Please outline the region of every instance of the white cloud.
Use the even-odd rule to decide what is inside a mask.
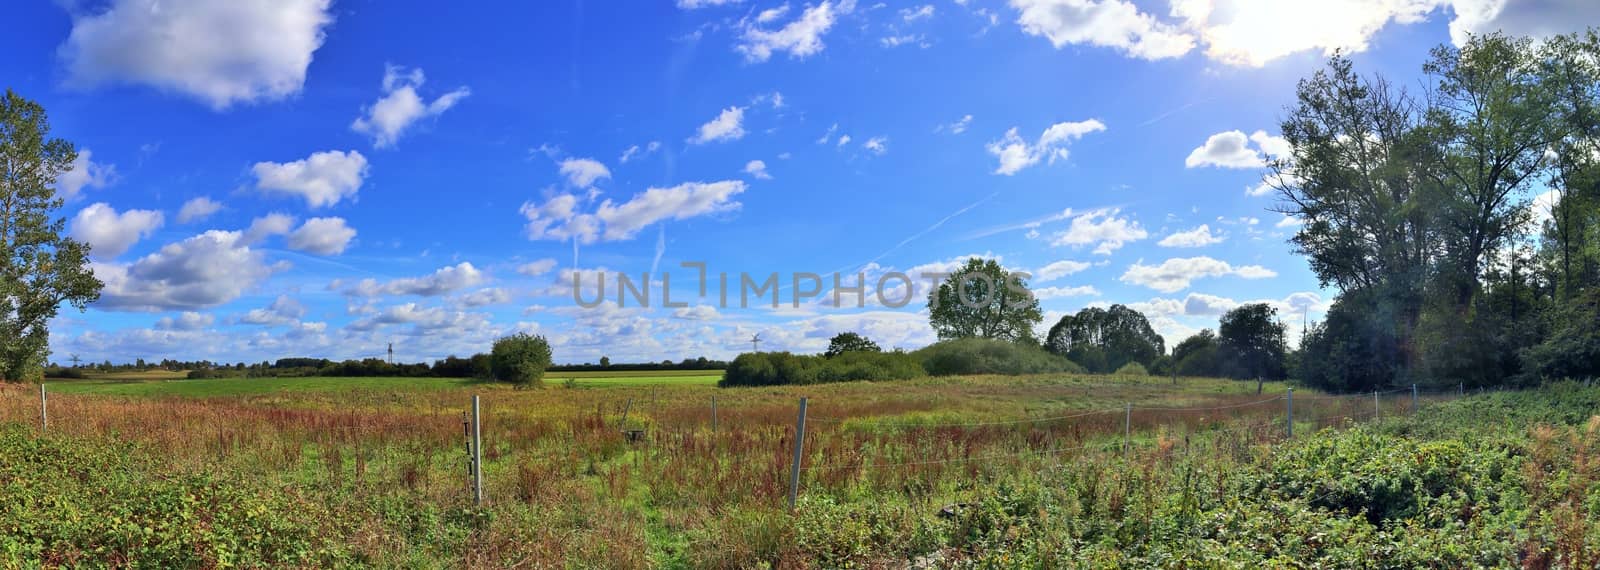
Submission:
[[[363,114],[350,125],[352,130],[372,137],[374,146],[378,148],[393,146],[407,129],[421,119],[437,116],[448,110],[470,94],[468,87],[461,87],[436,98],[430,103],[425,103],[416,91],[426,81],[422,69],[407,70],[401,66],[386,65],[382,86],[383,96],[372,104],[363,108]]]
[[[887,137],[881,136],[877,136],[868,139],[863,145],[864,148],[878,155],[883,155],[888,151],[887,145],[888,141]]]
[[[1077,287],[1041,287],[1033,290],[1034,296],[1041,300],[1046,300],[1060,298],[1087,296],[1100,296],[1101,292],[1093,286],[1079,286]]]
[[[1010,128],[1000,140],[988,143],[986,149],[999,160],[995,174],[1012,175],[1047,158],[1049,163],[1068,158],[1067,145],[1089,133],[1106,130],[1106,126],[1095,118],[1080,122],[1064,122],[1055,124],[1046,129],[1035,143],[1030,144],[1021,137],[1017,127]]]
[[[1221,235],[1212,233],[1207,224],[1203,224],[1189,231],[1171,233],[1156,244],[1165,247],[1191,248],[1211,245],[1223,242],[1225,238]]]
[[[204,220],[222,209],[223,205],[207,197],[197,197],[184,202],[177,215],[177,223],[184,224]]]
[[[361,297],[373,297],[381,295],[409,295],[429,297],[438,296],[481,284],[487,277],[469,262],[462,262],[456,265],[443,267],[431,274],[419,277],[399,278],[382,283],[370,278],[362,280],[353,287],[344,291],[348,294]]]
[[[1135,263],[1119,278],[1122,282],[1144,286],[1165,293],[1172,293],[1188,287],[1194,279],[1232,275],[1247,279],[1257,279],[1275,277],[1276,273],[1263,267],[1255,265],[1236,267],[1226,262],[1203,256],[1188,258],[1171,258],[1156,266],[1145,265],[1141,262]]]
[[[1080,272],[1091,267],[1091,263],[1069,260],[1063,260],[1050,263],[1038,269],[1034,274],[1039,283],[1047,282]]]
[[[913,22],[919,20],[931,18],[935,13],[935,7],[929,3],[916,8],[904,8],[900,10],[900,15],[905,22]]]
[[[105,283],[101,298],[94,305],[103,309],[153,311],[212,307],[231,301],[258,285],[272,274],[288,267],[284,262],[268,266],[261,252],[253,250],[243,241],[241,232],[212,230],[169,245],[130,264],[92,263],[94,274]]]
[[[689,138],[688,142],[692,144],[702,144],[735,140],[742,138],[745,132],[742,126],[743,114],[746,107],[733,106],[725,109],[715,118],[700,126],[694,136]]]
[[[757,14],[756,21],[759,23],[769,23],[778,20],[787,14],[790,8],[788,2],[776,7],[763,10]]]
[[[973,115],[967,114],[960,119],[952,123],[938,126],[934,132],[948,132],[952,134],[962,134],[968,129],[973,119]]]
[[[89,245],[90,255],[96,259],[106,260],[115,258],[125,252],[141,238],[148,237],[164,223],[162,212],[150,210],[127,210],[120,214],[106,203],[95,203],[79,211],[71,223],[70,236]]]
[[[204,329],[212,325],[215,320],[214,315],[200,313],[192,311],[184,311],[176,318],[169,316],[158,319],[155,325],[156,329],[161,330],[184,331],[192,331]]]
[[[348,226],[343,218],[335,217],[320,217],[306,220],[302,225],[288,236],[288,247],[295,250],[321,255],[341,255],[358,233]]]
[[[1450,31],[1453,42],[1458,45],[1464,44],[1470,34],[1484,34],[1498,31],[1513,36],[1544,38],[1562,34],[1583,32],[1600,20],[1600,3],[1584,0],[1546,0],[1515,2],[1503,0],[1453,0],[1452,5],[1455,16],[1450,25]]]
[[[517,266],[517,273],[531,277],[542,275],[554,269],[557,264],[556,260],[549,258],[544,258]]]
[[[744,172],[757,179],[771,179],[772,177],[766,170],[767,166],[765,162],[761,160],[751,160],[745,165]]]
[[[313,54],[323,43],[325,27],[333,21],[329,0],[115,0],[106,8],[74,14],[71,33],[59,51],[67,66],[70,85],[89,86],[119,83],[141,83],[194,96],[220,111],[235,103],[282,99],[301,91]]]
[[[624,202],[616,203],[609,199],[600,204],[593,213],[577,212],[578,198],[569,194],[558,195],[540,204],[530,201],[523,204],[520,211],[528,221],[525,227],[526,234],[530,240],[576,240],[581,243],[592,243],[598,240],[615,241],[630,239],[640,230],[654,223],[670,219],[681,220],[699,216],[736,210],[741,204],[731,199],[746,189],[744,181],[721,181],[712,183],[688,182],[667,188],[652,187]]]
[[[1249,147],[1247,136],[1242,131],[1234,130],[1211,135],[1200,147],[1195,148],[1185,160],[1186,167],[1191,168],[1210,166],[1229,168],[1258,168],[1264,165],[1259,152]]]
[[[788,52],[791,58],[803,59],[819,52],[824,48],[822,37],[835,23],[834,5],[828,0],[807,8],[798,18],[775,30],[770,30],[746,23],[743,33],[735,47],[750,62],[763,62],[768,60],[774,52]]]
[[[1058,49],[1070,44],[1084,44],[1114,48],[1134,57],[1153,60],[1182,56],[1195,46],[1195,38],[1175,26],[1156,21],[1151,15],[1141,12],[1133,3],[1122,0],[1009,0],[1010,7],[1018,11],[1017,23],[1025,33],[1046,38]]]
[[[238,322],[243,324],[264,325],[270,326],[295,324],[305,315],[306,309],[303,304],[286,295],[279,295],[269,307],[253,309],[238,318]]]
[[[1145,239],[1149,235],[1138,222],[1129,218],[1119,217],[1120,209],[1099,209],[1072,217],[1068,229],[1055,234],[1051,245],[1080,247],[1090,245],[1095,245],[1093,253],[1104,255],[1108,255],[1129,242]]]
[[[662,144],[658,141],[650,141],[643,148],[639,145],[632,145],[623,152],[619,159],[619,163],[625,164],[636,158],[641,158],[653,153],[659,149]]]
[[[570,184],[579,188],[590,188],[598,179],[611,179],[611,173],[605,165],[591,158],[566,158],[559,163],[559,171],[561,175],[565,176]]]
[[[307,158],[287,163],[259,162],[252,167],[258,189],[302,196],[312,208],[331,206],[347,198],[354,198],[368,173],[368,161],[358,152],[353,150],[347,152],[333,151],[317,152]]]
[[[253,245],[262,241],[269,237],[289,234],[295,221],[294,217],[286,214],[278,213],[272,213],[267,215],[253,219],[251,225],[240,235],[240,243],[247,245]]]
[[[457,305],[464,307],[479,307],[504,304],[512,301],[512,294],[505,289],[496,287],[477,290],[457,297],[452,301]]]
[[[91,159],[92,153],[91,149],[84,148],[79,150],[69,169],[58,176],[55,186],[57,191],[65,201],[75,200],[83,188],[102,188],[116,180],[116,171],[114,165],[94,163]]]
[[[1279,228],[1288,228],[1297,227],[1305,223],[1301,219],[1285,214],[1281,220],[1274,224],[1274,227]]]

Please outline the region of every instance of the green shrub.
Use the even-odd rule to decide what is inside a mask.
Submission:
[[[1129,362],[1114,372],[1114,375],[1123,376],[1149,376],[1149,373],[1144,366],[1136,362]]]
[[[927,375],[914,357],[904,352],[846,352],[830,357],[815,355],[797,355],[787,352],[742,353],[731,362],[719,386],[752,386],[790,384],[809,384],[854,381],[872,381],[903,380]]]
[[[551,363],[551,352],[548,342],[541,336],[524,333],[517,333],[510,336],[499,338],[494,342],[490,357],[491,372],[496,380],[515,383],[520,386],[541,385],[545,370]]]
[[[76,379],[84,379],[86,376],[82,369],[50,366],[45,368],[43,374],[45,378]]]
[[[940,342],[911,353],[928,373],[935,376],[950,375],[999,374],[1010,375],[1045,373],[1083,373],[1083,368],[1063,357],[1052,354],[1032,345],[989,339],[968,338]]]

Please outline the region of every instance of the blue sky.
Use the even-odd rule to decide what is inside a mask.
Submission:
[[[117,0],[13,5],[0,63],[6,86],[47,106],[55,132],[80,148],[78,167],[58,181],[69,231],[92,245],[105,292],[85,314],[65,309],[52,327],[53,360],[202,359],[249,362],[298,355],[343,358],[378,355],[392,342],[398,359],[419,360],[483,351],[494,337],[519,330],[544,334],[562,362],[730,357],[762,333],[763,349],[819,351],[837,331],[860,331],[888,346],[911,348],[931,343],[920,281],[905,308],[802,299],[786,284],[781,308],[719,306],[715,293],[699,299],[692,261],[735,277],[840,272],[845,285],[886,274],[948,268],[969,255],[985,255],[1032,274],[1048,319],[1092,305],[1127,303],[1145,312],[1171,345],[1243,301],[1276,302],[1294,337],[1302,315],[1315,322],[1330,297],[1285,242],[1295,228],[1258,192],[1264,158],[1282,149],[1276,126],[1298,80],[1319,68],[1334,48],[1352,52],[1360,69],[1417,85],[1428,48],[1492,30],[1542,37],[1600,23],[1600,8],[1581,0],[1343,0],[1305,4],[1264,0],[934,0],[906,3],[685,0],[674,2],[538,2],[444,10],[432,2]],[[653,307],[616,303],[615,274],[652,271]],[[570,294],[574,272],[591,288],[606,270],[609,302],[582,308]],[[660,306],[661,273],[687,307]]]

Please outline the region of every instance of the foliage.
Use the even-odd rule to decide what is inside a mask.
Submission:
[[[1105,309],[1094,307],[1086,308],[1075,314],[1063,316],[1049,331],[1044,348],[1055,354],[1066,357],[1091,372],[1104,373],[1119,369],[1131,361],[1147,366],[1165,352],[1164,338],[1155,333],[1144,315],[1123,305],[1117,304]]]
[[[1034,342],[1034,327],[1043,319],[1038,301],[1029,290],[1023,274],[1009,272],[993,259],[986,260],[974,257],[968,260],[965,265],[950,275],[929,295],[928,304],[931,325],[941,340],[976,338]]]
[[[1562,378],[1587,379],[1600,378],[1600,288],[1574,299],[1572,303],[1551,309],[1550,316],[1554,333],[1540,343],[1527,349],[1524,353],[1528,374],[1539,379],[1558,379]]]
[[[1031,344],[975,338],[942,341],[918,350],[912,353],[928,373],[934,376],[991,374],[1084,373],[1083,368],[1064,358],[1049,353]]]
[[[518,333],[495,340],[490,355],[490,370],[494,379],[523,386],[537,385],[541,383],[546,369],[551,364],[551,351],[548,342],[541,336],[524,333]]]
[[[810,384],[853,381],[879,381],[904,380],[927,375],[911,355],[900,351],[884,352],[850,351],[831,357],[816,355],[798,355],[787,352],[760,352],[740,354],[732,361],[718,386],[750,386],[796,384]]]
[[[1244,304],[1226,312],[1220,320],[1217,350],[1220,372],[1229,377],[1248,379],[1262,378],[1275,380],[1286,377],[1285,360],[1287,350],[1285,338],[1285,326],[1276,319],[1277,310],[1267,303]]]
[[[65,236],[63,220],[53,215],[62,204],[53,187],[60,175],[69,170],[77,155],[70,142],[49,137],[50,126],[44,108],[8,89],[0,103],[0,156],[4,157],[0,170],[0,380],[11,381],[40,378],[48,351],[49,321],[55,317],[62,302],[82,311],[98,297],[103,284],[94,275],[87,258],[88,245]]]
[[[1116,370],[1113,374],[1120,376],[1149,376],[1150,372],[1142,365],[1137,362],[1129,362]]]
[[[847,352],[881,352],[880,346],[875,342],[859,334],[852,332],[844,332],[836,335],[830,339],[829,348],[825,351],[824,356],[831,358]]]
[[[1203,329],[1198,333],[1190,336],[1174,347],[1172,358],[1176,363],[1179,373],[1186,376],[1214,376],[1218,374],[1219,363],[1217,355],[1218,341],[1214,332],[1209,329]]]

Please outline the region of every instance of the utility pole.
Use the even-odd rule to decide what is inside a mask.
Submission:
[[[387,344],[387,353],[388,363],[392,365],[394,361],[394,352],[392,342]]]
[[[69,359],[73,364],[73,368],[75,369],[80,367],[81,359],[78,354],[75,353],[70,355]]]
[[[752,352],[759,352],[759,345],[762,340],[759,333],[757,333],[751,338],[752,346]]]

